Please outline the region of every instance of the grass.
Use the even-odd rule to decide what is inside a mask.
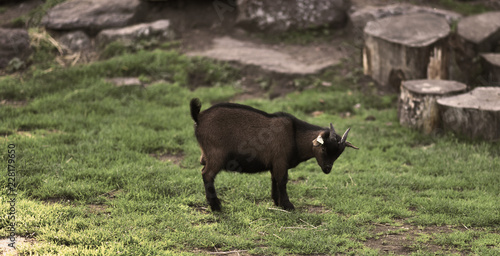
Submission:
[[[336,67],[308,80],[332,82],[332,87],[320,86],[273,100],[253,99],[242,102],[269,112],[285,111],[314,124],[326,126],[331,121],[339,131],[352,127],[349,139],[360,151],[348,150],[336,161],[331,175],[324,175],[313,159],[290,171],[289,195],[298,210],[288,213],[274,209],[270,195],[270,173],[250,175],[223,172],[217,177],[216,185],[223,204],[223,213],[211,213],[205,201],[199,163],[199,151],[193,132],[188,103],[192,97],[200,97],[204,110],[213,102],[227,101],[238,93],[239,72],[230,66],[202,59],[188,58],[175,51],[155,51],[112,53],[117,56],[88,65],[60,68],[53,66],[40,69],[36,65],[22,75],[0,77],[0,133],[1,163],[7,169],[9,144],[15,144],[17,176],[16,231],[19,236],[31,238],[31,242],[17,244],[20,255],[175,255],[237,250],[251,254],[331,254],[378,255],[381,251],[367,245],[366,241],[384,239],[372,232],[374,225],[409,225],[423,227],[449,227],[451,232],[421,235],[415,239],[408,252],[418,255],[457,253],[494,255],[500,253],[500,188],[500,148],[498,143],[474,141],[448,134],[428,136],[399,126],[393,96],[379,96],[374,92],[361,92],[355,77],[339,77]],[[105,79],[118,76],[135,76],[151,83],[146,87],[114,87]],[[0,226],[8,226],[8,176],[0,175],[1,191]],[[179,164],[158,160],[153,155],[183,155]],[[404,229],[386,235],[407,235]],[[439,247],[438,251],[427,250],[427,244]],[[312,117],[313,111],[324,111],[320,116]],[[0,237],[9,237],[3,228]],[[351,112],[348,118],[338,114]],[[369,115],[375,121],[365,121]]]

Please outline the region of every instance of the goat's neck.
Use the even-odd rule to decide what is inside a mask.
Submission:
[[[318,127],[317,128],[311,129],[297,130],[296,133],[296,140],[298,153],[298,157],[301,162],[309,159],[313,157],[314,157],[313,148],[313,140],[317,138],[320,133],[325,129]]]

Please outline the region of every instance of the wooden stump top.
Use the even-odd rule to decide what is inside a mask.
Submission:
[[[487,62],[493,66],[495,66],[500,67],[500,53],[483,53],[485,54],[481,54],[481,55]]]
[[[470,16],[463,19],[458,23],[457,30],[458,34],[463,38],[469,41],[477,44],[481,43],[485,40],[494,36],[500,34],[500,11],[495,12],[489,12],[481,14]]]
[[[455,81],[445,80],[411,80],[407,81],[403,81],[402,86],[411,92],[419,94],[430,95],[428,94],[437,95],[445,95],[451,93],[465,91],[467,85]]]
[[[456,108],[462,108],[475,109],[487,111],[500,111],[500,87],[479,87],[468,93],[450,97],[438,99],[437,101],[439,105],[444,105]]]
[[[450,27],[445,19],[436,15],[425,13],[418,13],[414,14],[404,15],[389,17],[369,22],[364,29],[365,34],[376,37],[398,44],[414,47],[422,47],[427,46],[442,38],[446,37],[450,32]]]

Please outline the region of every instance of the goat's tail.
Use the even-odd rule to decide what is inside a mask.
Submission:
[[[200,112],[201,108],[201,103],[199,99],[197,98],[193,98],[190,102],[190,110],[192,119],[196,122],[194,123],[198,123],[198,116]]]

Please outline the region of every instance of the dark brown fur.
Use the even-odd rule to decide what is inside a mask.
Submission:
[[[219,171],[223,169],[233,171],[252,173],[270,170],[272,178],[272,197],[275,204],[289,210],[294,209],[288,198],[286,190],[286,185],[288,178],[288,169],[293,168],[302,162],[315,156],[324,173],[329,173],[333,163],[347,146],[355,148],[350,142],[340,143],[341,139],[332,129],[324,128],[304,122],[287,113],[277,113],[271,114],[243,105],[227,103],[218,104],[200,113],[201,103],[197,98],[190,101],[192,119],[195,121],[195,134],[202,151],[200,162],[204,166],[202,172],[207,200],[213,210],[220,210],[220,202],[216,195],[214,184],[214,180]],[[322,136],[324,143],[318,143],[317,139],[318,135]]]

